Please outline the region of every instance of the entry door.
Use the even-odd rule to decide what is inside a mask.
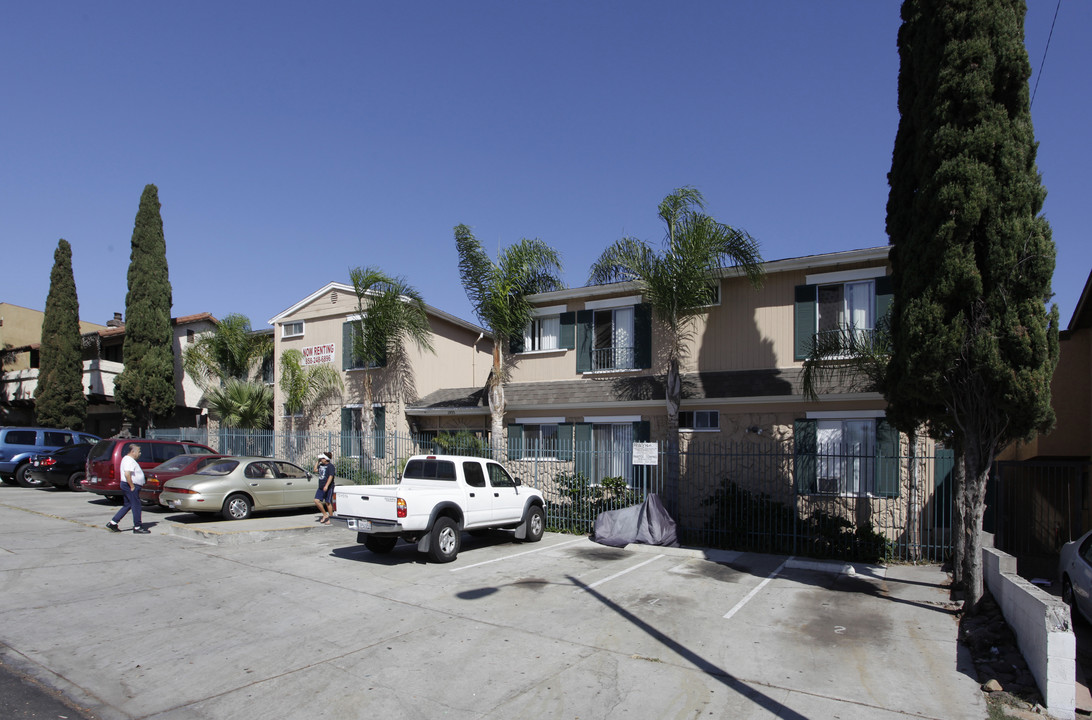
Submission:
[[[487,468],[492,498],[494,518],[499,521],[508,522],[518,521],[522,516],[524,495],[519,494],[515,482],[503,467],[496,463],[488,463]]]

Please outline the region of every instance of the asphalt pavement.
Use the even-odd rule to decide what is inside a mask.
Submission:
[[[408,544],[376,556],[355,542],[355,533],[314,523],[314,513],[279,513],[231,523],[171,513],[145,512],[153,534],[109,533],[102,527],[115,508],[90,495],[4,486],[0,486],[0,662],[102,720],[280,718],[648,718],[689,717],[985,720],[988,711],[966,652],[957,644],[957,607],[948,600],[945,574],[937,566],[854,566],[767,555],[641,546],[608,549],[582,537],[548,533],[539,544],[513,543],[505,532],[464,540],[454,564],[429,564]]]

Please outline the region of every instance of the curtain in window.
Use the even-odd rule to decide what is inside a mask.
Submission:
[[[634,311],[633,307],[618,308],[614,312],[613,343],[615,351],[615,359],[614,368],[632,368],[634,364],[634,336],[633,329]]]
[[[623,477],[627,482],[631,481],[633,430],[632,424],[595,424],[593,428],[593,447],[595,458],[595,472],[594,483],[609,477]]]
[[[846,311],[850,326],[856,330],[871,330],[873,326],[872,310],[873,306],[872,294],[873,282],[846,283],[845,290]]]

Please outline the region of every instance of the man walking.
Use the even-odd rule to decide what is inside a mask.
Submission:
[[[134,523],[133,533],[138,534],[150,534],[150,530],[142,526],[141,519],[141,504],[139,493],[145,482],[144,473],[138,462],[141,452],[141,446],[135,442],[130,445],[128,453],[122,458],[120,465],[120,487],[123,493],[124,501],[123,505],[106,525],[107,529],[116,532],[121,532],[118,523],[131,509]]]

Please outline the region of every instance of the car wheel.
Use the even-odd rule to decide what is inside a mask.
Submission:
[[[528,510],[526,521],[526,542],[537,542],[541,540],[543,536],[545,527],[545,516],[542,507],[537,505],[533,505]]]
[[[1083,619],[1075,601],[1075,597],[1071,580],[1066,574],[1062,580],[1062,599],[1069,607],[1071,611],[1071,618],[1073,623],[1077,623]]]
[[[14,474],[15,480],[21,487],[28,488],[34,488],[41,487],[46,483],[36,479],[30,475],[29,462],[25,462],[16,467]]]
[[[365,547],[373,553],[382,554],[391,552],[394,548],[398,539],[397,537],[381,537],[368,535],[364,541]]]
[[[242,520],[250,517],[252,505],[249,499],[245,495],[236,494],[228,497],[224,504],[221,514],[224,519],[229,520]]]
[[[84,472],[76,472],[71,475],[68,480],[67,486],[71,491],[78,492],[86,491],[85,483],[86,475]]]
[[[461,545],[461,536],[456,522],[448,517],[440,517],[432,527],[428,554],[431,560],[438,563],[446,563],[455,560]]]

